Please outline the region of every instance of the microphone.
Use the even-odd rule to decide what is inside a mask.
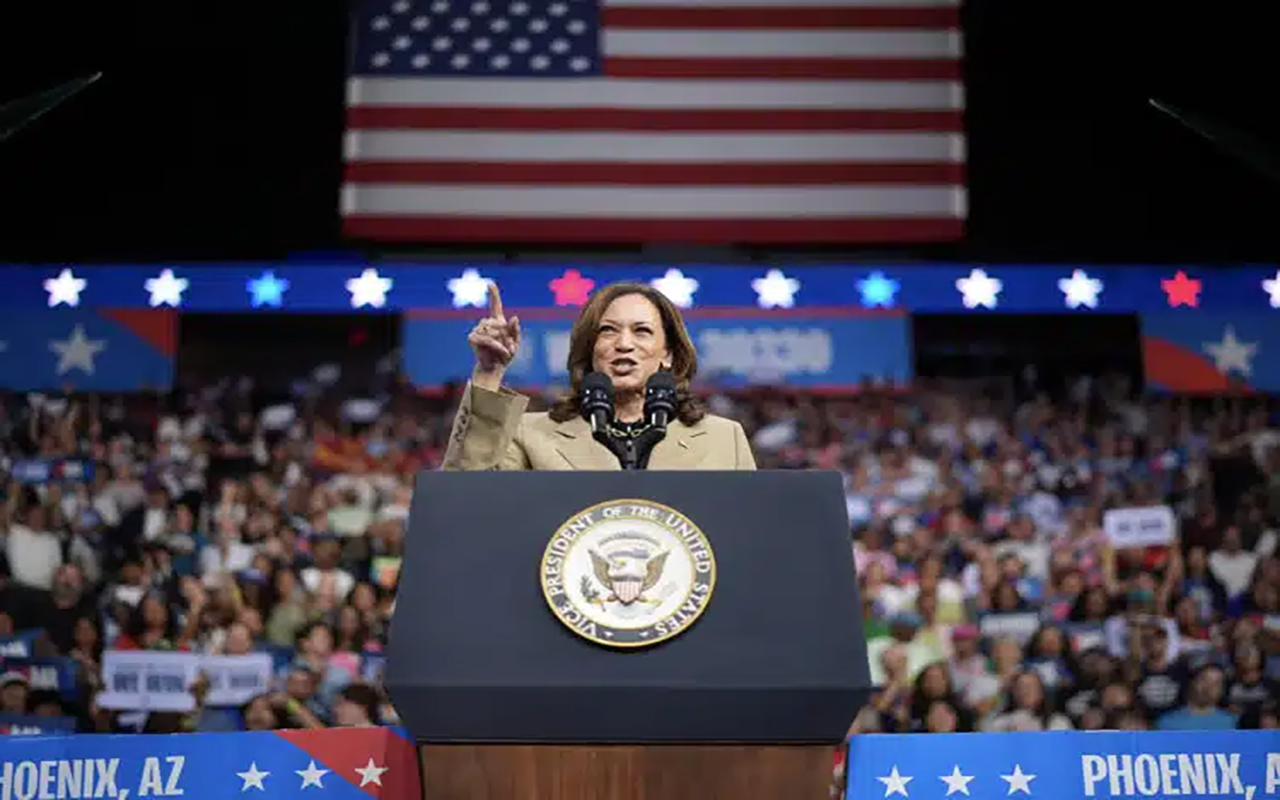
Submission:
[[[593,434],[605,432],[614,413],[614,389],[611,379],[600,372],[594,371],[587,374],[582,380],[580,406],[583,416],[589,423]]]
[[[675,378],[670,370],[658,370],[647,380],[645,391],[644,414],[652,427],[665,431],[670,421],[675,417],[677,404],[677,390]]]

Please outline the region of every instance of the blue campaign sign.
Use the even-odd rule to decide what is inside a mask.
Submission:
[[[1218,393],[1231,388],[1267,392],[1280,391],[1280,326],[1275,316],[1260,313],[1187,315],[1173,312],[1142,314],[1141,325],[1145,377],[1149,388],[1180,393]]]
[[[684,315],[699,355],[699,377],[715,378],[719,385],[742,385],[758,382],[780,382],[813,390],[848,388],[870,381],[904,385],[911,379],[912,359],[909,322],[904,315],[891,312],[861,312],[855,309],[769,314],[748,308],[713,312],[693,310]],[[474,358],[466,340],[476,313],[410,313],[405,320],[402,346],[405,370],[416,387],[433,388],[468,378]],[[508,372],[509,384],[530,389],[567,382],[566,364],[572,312],[521,316],[522,346]]]
[[[1080,800],[1086,798],[1178,797],[1182,800],[1217,797],[1253,800],[1280,794],[1280,735],[1273,731],[1183,732],[1068,732],[1001,734],[868,735],[851,737],[847,766],[847,800],[898,798],[909,800],[940,800],[970,798],[1025,798],[1029,800]]]
[[[31,690],[58,692],[65,699],[75,699],[79,694],[78,676],[78,662],[68,657],[32,657],[26,658],[17,656],[0,658],[0,672],[15,672],[25,677]]]
[[[8,715],[0,714],[0,735],[23,736],[65,735],[75,733],[77,720],[71,717],[28,716]]]
[[[334,311],[396,312],[415,308],[450,309],[483,299],[483,280],[497,280],[509,307],[545,308],[575,304],[586,291],[620,280],[654,282],[697,307],[819,308],[843,304],[863,308],[894,308],[927,313],[1132,313],[1174,308],[1184,314],[1229,311],[1267,312],[1280,306],[1280,273],[1275,265],[1246,265],[1223,270],[1194,265],[982,264],[899,263],[733,265],[688,263],[645,263],[596,265],[580,263],[434,263],[297,260],[269,263],[134,265],[0,265],[5,287],[0,299],[3,308],[117,308],[276,313]]]
[[[172,311],[124,309],[44,309],[9,310],[0,315],[0,388],[23,391],[44,390],[65,390],[123,391],[167,389],[173,383],[177,316]]]
[[[342,800],[421,800],[415,752],[412,742],[386,728],[250,733],[173,735],[15,736],[0,738],[0,800],[35,800],[47,798],[182,798],[186,800],[225,800],[230,797],[312,798],[321,797]]]

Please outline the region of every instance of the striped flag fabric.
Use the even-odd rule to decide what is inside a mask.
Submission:
[[[348,236],[377,241],[815,244],[949,241],[962,237],[967,206],[959,0],[361,0],[354,15],[342,199],[343,229]]]

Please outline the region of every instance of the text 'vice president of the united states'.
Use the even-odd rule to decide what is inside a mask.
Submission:
[[[443,466],[448,470],[615,470],[619,469],[714,470],[755,470],[755,461],[740,423],[711,414],[689,388],[697,367],[697,353],[677,307],[660,292],[644,284],[620,283],[602,288],[586,302],[572,328],[567,364],[570,392],[544,413],[527,412],[528,398],[503,386],[504,374],[521,344],[519,318],[505,316],[498,287],[490,283],[488,312],[467,337],[477,360],[455,418]]]

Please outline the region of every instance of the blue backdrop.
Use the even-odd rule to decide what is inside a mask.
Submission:
[[[903,315],[854,309],[804,313],[753,313],[752,308],[721,314],[702,313],[695,309],[685,318],[699,354],[699,374],[729,386],[761,381],[814,389],[850,387],[867,380],[906,384],[912,373],[909,320]],[[409,314],[404,321],[403,354],[406,372],[417,387],[430,388],[469,377],[474,360],[466,338],[474,323],[475,314],[419,314]],[[567,380],[565,367],[572,316],[557,313],[521,319],[522,348],[508,372],[508,382],[514,386],[539,387]]]

